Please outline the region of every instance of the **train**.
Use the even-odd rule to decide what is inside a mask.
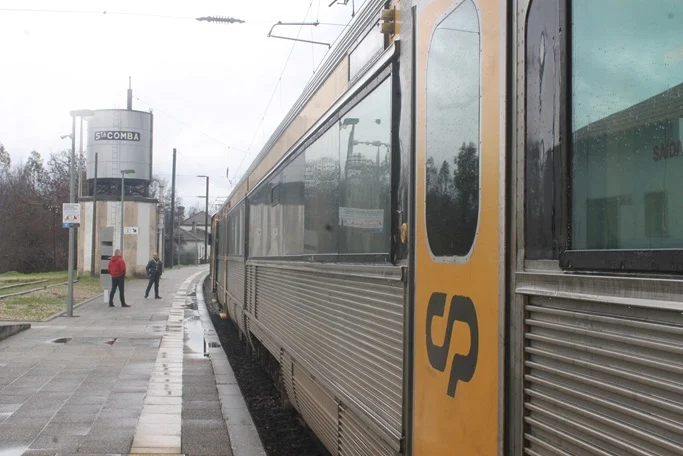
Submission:
[[[322,65],[212,220],[211,282],[222,311],[273,374],[282,393],[331,455],[491,456],[496,455],[679,455],[683,453],[683,211],[678,195],[683,162],[678,153],[683,135],[683,2],[675,0],[366,0]]]

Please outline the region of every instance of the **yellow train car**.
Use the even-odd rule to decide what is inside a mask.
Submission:
[[[368,0],[216,216],[213,274],[217,298],[246,340],[273,373],[282,391],[331,455],[490,455],[683,455],[683,223],[683,209],[676,196],[683,165],[683,33],[679,27],[683,6],[679,0]]]

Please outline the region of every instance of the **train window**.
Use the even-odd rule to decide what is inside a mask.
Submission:
[[[278,186],[279,190],[279,203],[281,215],[278,220],[274,220],[280,230],[280,255],[300,255],[304,253],[304,182],[305,160],[304,154],[301,153],[289,162],[281,173],[281,182]]]
[[[304,197],[305,203],[304,252],[310,254],[338,254],[339,242],[339,178],[340,174],[339,157],[339,131],[335,128],[331,128],[305,150],[305,190]]]
[[[576,0],[572,2],[571,128],[570,170],[571,174],[570,238],[572,250],[611,249],[667,249],[683,247],[683,207],[678,196],[683,175],[683,47],[683,3],[679,0]]]
[[[249,238],[250,242],[249,251],[250,256],[259,257],[274,255],[279,255],[277,239],[279,232],[274,225],[274,220],[276,213],[279,209],[279,205],[271,206],[271,193],[272,189],[279,181],[279,176],[276,176],[269,181],[261,185],[249,198],[249,226],[250,233]],[[274,239],[276,244],[271,243]]]
[[[280,171],[259,187],[249,198],[249,206],[250,242],[249,255],[255,257],[283,256],[300,255],[304,253],[304,176],[305,160],[303,154],[299,154]]]
[[[390,196],[391,158],[391,78],[388,78],[358,104],[340,119],[339,130],[340,193],[339,198],[339,254],[364,253],[389,253],[391,222]]]
[[[465,0],[439,24],[432,35],[427,63],[426,188],[426,223],[428,239],[432,254],[438,257],[466,256],[473,247],[478,221],[479,205],[480,105],[480,34],[477,8],[471,0]]]
[[[525,179],[525,235],[526,257],[530,259],[558,259],[562,242],[560,237],[562,212],[561,189],[558,183],[560,179],[562,162],[560,146],[560,120],[559,116],[560,96],[560,60],[561,50],[559,1],[534,1],[530,6],[527,18],[526,35],[526,56],[525,60],[526,84]]]
[[[229,213],[227,221],[228,249],[228,255],[244,255],[244,222],[245,208],[244,203],[241,203]]]

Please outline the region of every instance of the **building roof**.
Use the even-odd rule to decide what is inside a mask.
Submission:
[[[683,117],[683,83],[682,83],[639,103],[594,122],[576,131],[575,140],[601,136],[609,134],[613,135],[617,133],[679,117]]]
[[[196,229],[194,232],[182,229],[176,230],[176,235],[182,240],[186,242],[199,242],[199,241],[203,243],[205,238],[205,233],[203,229]]]
[[[201,211],[186,219],[182,222],[181,221],[181,226],[193,226],[191,225],[196,222],[197,226],[203,226],[205,222],[205,211]],[[211,216],[208,217],[209,221],[209,226],[211,222]]]

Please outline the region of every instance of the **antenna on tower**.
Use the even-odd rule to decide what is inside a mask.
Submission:
[[[132,79],[129,75],[129,87],[127,93],[127,110],[132,110],[132,101],[133,97],[132,92]]]

